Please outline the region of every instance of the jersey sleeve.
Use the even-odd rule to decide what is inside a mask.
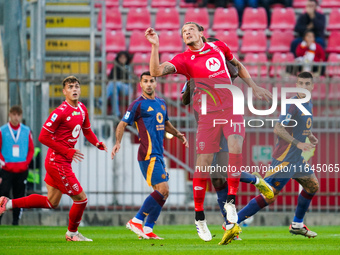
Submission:
[[[223,52],[226,58],[226,60],[231,61],[234,57],[230,49],[227,45],[226,43],[219,41],[214,43],[216,44],[215,45],[219,47]]]
[[[280,115],[279,120],[279,122],[285,124],[283,125],[288,125],[290,121],[294,116],[297,112],[297,108],[296,105],[292,104],[287,104],[286,107],[286,115]]]
[[[85,114],[85,118],[82,126],[82,129],[87,129],[91,128],[91,125],[88,113],[88,111],[84,104],[81,104],[82,110],[83,110]]]
[[[176,73],[180,74],[187,75],[187,71],[183,54],[181,53],[182,54],[178,54],[171,59],[172,60],[166,61],[168,62],[174,66],[176,70]]]
[[[139,103],[135,101],[129,106],[123,118],[122,117],[122,121],[126,122],[129,125],[133,125],[134,121],[139,117],[140,113],[140,101]],[[139,112],[138,110],[139,108]]]
[[[163,103],[165,107],[165,115],[164,122],[168,121],[170,119],[168,117],[167,106],[164,100],[162,100]]]
[[[63,112],[60,108],[56,108],[50,115],[45,122],[43,126],[43,128],[50,132],[50,133],[54,133],[55,131],[58,127],[62,121],[63,117]]]

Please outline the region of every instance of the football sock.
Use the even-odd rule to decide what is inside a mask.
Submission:
[[[202,173],[196,172],[194,173],[193,184],[193,195],[194,199],[195,211],[203,211],[204,209],[204,202],[206,190],[207,183],[208,179],[206,176],[207,175],[199,175]]]
[[[145,234],[148,234],[153,232],[153,229],[147,226],[144,226],[143,231]]]
[[[205,216],[204,211],[195,211],[195,219],[196,221],[200,221],[205,220]]]
[[[149,195],[154,199],[155,202],[153,207],[152,207],[146,220],[145,227],[149,227],[152,230],[159,216],[163,206],[165,202],[164,197],[161,193],[156,190],[154,192]]]
[[[292,228],[297,229],[303,228],[304,225],[303,222],[292,222]]]
[[[238,223],[240,223],[245,220],[245,219],[250,217],[255,214],[260,210],[268,205],[268,204],[265,200],[262,195],[259,195],[257,196],[251,200],[250,201],[245,207],[238,212]]]
[[[293,222],[303,222],[303,219],[308,208],[315,193],[311,194],[306,191],[303,189],[299,195],[298,200],[298,202],[294,217]]]
[[[258,181],[256,176],[252,175],[252,174],[245,172],[241,172],[240,181],[240,182],[253,184],[257,184],[256,182]]]
[[[163,197],[158,191],[154,191],[145,199],[143,204],[142,206],[136,215],[135,218],[142,221],[143,222],[147,215],[149,215],[154,207],[160,206],[156,199],[157,199],[157,193]],[[161,208],[163,206],[162,204]]]
[[[238,190],[240,180],[241,172],[240,170],[242,166],[242,154],[237,154],[229,153],[229,166],[230,170],[228,173],[228,184],[229,186],[228,195],[236,195]],[[235,169],[236,167],[236,172],[232,169]]]
[[[41,208],[54,209],[46,196],[39,195],[37,194],[33,194],[28,196],[11,200],[12,202],[12,208]]]
[[[234,195],[228,195],[227,200],[226,202],[228,203],[232,202],[230,203],[235,204],[236,200],[236,196]]]
[[[67,230],[66,234],[69,236],[71,236],[71,237],[78,234],[78,231],[74,232],[72,232],[68,230]]]
[[[215,187],[215,188],[217,195],[217,201],[220,208],[220,210],[226,222],[226,213],[224,209],[224,205],[227,199],[228,195],[228,183],[227,181],[220,187]]]
[[[78,227],[81,221],[83,213],[86,207],[88,201],[87,198],[81,201],[74,201],[69,213],[69,221],[68,230],[71,232],[77,232]]]

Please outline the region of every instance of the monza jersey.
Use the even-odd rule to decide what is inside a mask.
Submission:
[[[149,99],[142,95],[133,102],[129,107],[122,120],[131,126],[135,122],[139,133],[140,145],[138,153],[138,161],[142,161],[149,160],[151,157],[156,156],[163,157],[163,144],[165,128],[165,123],[168,119],[167,110],[165,102],[163,99],[157,97],[153,100],[154,99]]]
[[[70,148],[74,148],[75,144],[76,144],[80,134],[81,129],[86,129],[90,128],[90,123],[87,110],[84,104],[78,101],[78,107],[73,107],[65,101],[52,112],[42,127],[52,134],[52,139],[66,147]],[[46,159],[48,158],[52,161],[59,162],[72,162],[72,159],[67,159],[62,155],[56,153],[53,149],[49,148],[48,153]]]
[[[313,122],[313,115],[308,115],[303,114],[301,110],[294,104],[286,104],[286,115],[280,115],[279,122],[285,121],[282,123],[287,126],[293,126],[297,123],[296,127],[286,127],[287,132],[300,142],[305,142],[310,132]],[[283,140],[283,139],[279,137],[275,148],[272,157],[278,161],[291,163],[296,162],[300,160],[302,151],[295,146]],[[310,100],[309,102],[301,104],[312,114],[313,114],[312,107],[314,106]],[[293,99],[299,98],[298,96],[294,96]]]
[[[184,52],[177,55],[171,60],[168,62],[174,65],[177,73],[185,75],[187,79],[195,79],[195,88],[193,96],[193,101],[194,109],[198,112],[200,112],[201,106],[201,99],[203,94],[207,94],[207,110],[208,112],[226,109],[232,106],[233,100],[231,92],[225,88],[215,88],[215,84],[232,84],[226,61],[230,61],[234,58],[228,46],[224,42],[219,41],[215,42],[211,42],[205,43],[203,47],[199,50],[195,51],[188,49]]]

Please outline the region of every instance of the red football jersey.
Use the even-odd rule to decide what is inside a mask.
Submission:
[[[80,134],[81,129],[88,129],[91,127],[90,123],[87,109],[84,104],[78,101],[78,107],[74,107],[65,101],[52,112],[42,127],[52,134],[52,139],[64,146],[70,148],[74,148],[75,144],[76,144]],[[56,153],[53,149],[49,148],[46,159],[57,162],[66,162],[70,163],[73,160],[67,159],[62,155]]]
[[[216,89],[214,84],[233,84],[227,67],[226,60],[231,61],[234,57],[229,48],[224,42],[217,41],[215,42],[208,42],[199,50],[193,51],[188,48],[185,52],[176,55],[173,59],[168,62],[174,65],[177,73],[185,75],[187,79],[195,79],[195,89],[193,99],[194,108],[197,112],[201,112],[201,94],[207,94],[207,110],[208,112],[226,109],[232,106],[232,95],[229,89]]]

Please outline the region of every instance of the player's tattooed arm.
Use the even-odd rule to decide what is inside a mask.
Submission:
[[[268,102],[272,97],[272,93],[267,90],[256,85],[254,81],[252,79],[248,71],[243,65],[243,64],[234,57],[230,62],[233,65],[238,68],[238,75],[247,85],[253,89],[253,92],[255,96],[259,99],[264,99]]]
[[[111,154],[111,159],[113,159],[116,154],[119,150],[120,149],[120,145],[124,132],[125,129],[128,124],[126,122],[122,121],[121,120],[117,127],[116,132],[116,143],[113,148]]]
[[[308,151],[315,147],[315,145],[313,144],[300,142],[300,141],[296,139],[291,135],[290,135],[282,124],[278,122],[278,124],[277,122],[274,129],[274,133],[287,142],[295,146],[303,151]]]
[[[162,68],[162,76],[165,75],[175,73],[175,67],[171,64],[167,62],[165,62],[159,66],[161,67],[159,68]]]

